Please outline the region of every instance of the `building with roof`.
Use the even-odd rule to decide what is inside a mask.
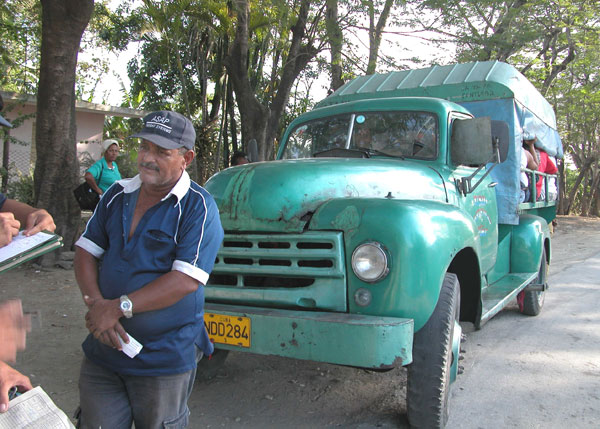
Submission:
[[[35,138],[35,131],[36,97],[32,95],[27,95],[10,92],[0,91],[5,105],[2,115],[9,121],[14,122],[19,118],[25,118],[21,124],[9,129],[10,134],[17,142],[3,141],[4,150],[0,152],[0,158],[5,168],[15,169],[24,174],[28,174],[36,159]],[[148,112],[129,108],[110,106],[77,100],[75,106],[77,151],[80,160],[89,156],[94,160],[99,159],[102,151],[101,144],[103,138],[103,130],[106,117],[113,116],[131,118],[143,118]]]

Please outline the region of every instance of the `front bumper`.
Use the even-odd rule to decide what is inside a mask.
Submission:
[[[413,319],[325,312],[286,310],[205,303],[205,312],[240,317],[248,317],[251,321],[250,347],[216,344],[217,348],[249,352],[266,355],[274,355],[344,365],[375,369],[383,369],[410,364],[412,360],[413,326]]]

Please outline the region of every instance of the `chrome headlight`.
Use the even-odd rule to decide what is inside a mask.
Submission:
[[[358,278],[363,281],[372,283],[383,279],[389,272],[387,255],[380,243],[374,242],[360,244],[353,252],[351,262],[353,271]]]

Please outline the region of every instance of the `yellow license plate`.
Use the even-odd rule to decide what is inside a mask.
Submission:
[[[210,339],[216,343],[245,347],[250,347],[251,333],[251,321],[249,317],[232,316],[210,313],[204,313],[204,323]]]

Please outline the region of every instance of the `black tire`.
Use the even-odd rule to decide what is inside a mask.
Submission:
[[[216,347],[211,357],[204,356],[198,363],[196,373],[196,380],[200,381],[204,381],[209,380],[213,378],[218,374],[218,370],[222,368],[230,350],[216,349]]]
[[[414,336],[413,351],[413,362],[408,367],[407,394],[407,406],[408,420],[411,427],[420,428],[443,428],[448,420],[448,400],[451,376],[451,367],[454,359],[459,359],[452,353],[455,324],[459,319],[460,313],[460,285],[455,274],[447,273],[444,278],[438,302],[429,320]]]
[[[545,291],[529,291],[526,289],[519,293],[517,300],[519,305],[519,309],[521,313],[530,316],[536,316],[540,313],[544,303],[545,297]],[[545,247],[542,252],[542,258],[541,260],[537,278],[532,281],[533,284],[545,284],[547,280],[547,274],[548,268]]]

